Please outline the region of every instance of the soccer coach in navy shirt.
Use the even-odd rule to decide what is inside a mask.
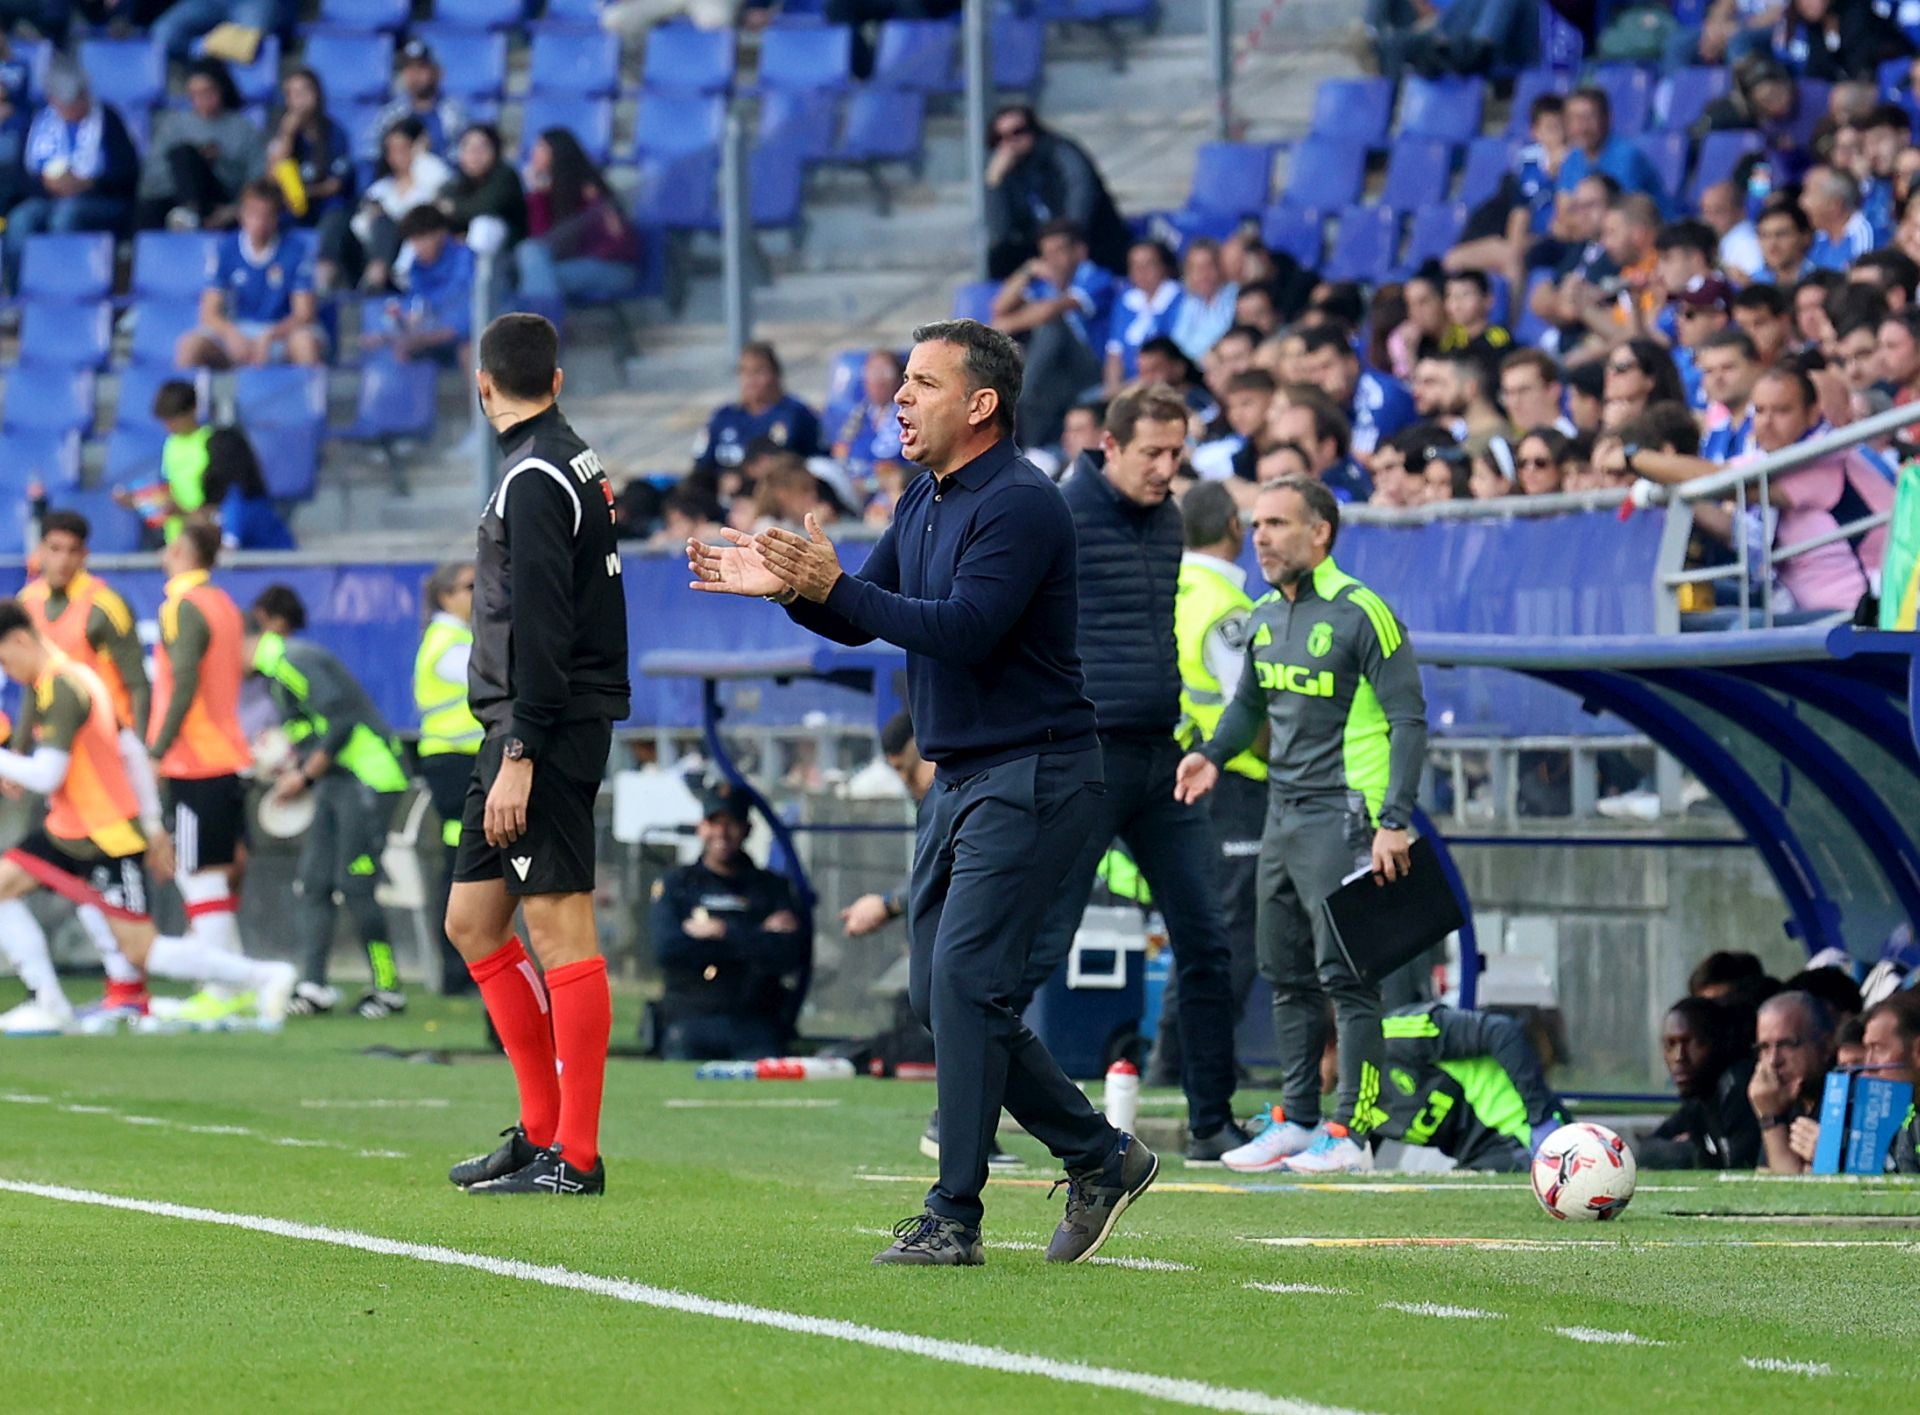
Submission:
[[[809,516],[805,536],[776,528],[753,538],[728,530],[726,547],[688,543],[695,590],[766,597],[822,636],[855,646],[879,638],[908,650],[908,701],[921,750],[938,775],[918,836],[909,905],[912,1006],[934,1034],[942,1137],[939,1177],[921,1213],[902,1222],[876,1263],[971,1265],[984,1261],[979,1230],[988,1156],[1002,1105],[1066,1166],[1067,1211],[1046,1252],[1049,1261],[1085,1261],[1099,1249],[1122,1212],[1155,1179],[1158,1157],[1098,1114],[1009,1005],[1044,913],[1097,815],[1104,782],[1093,709],[1085,694],[1077,645],[1076,553],[1072,518],[1059,492],[1011,443],[1020,383],[1020,351],[1006,335],[960,319],[918,328],[897,403],[903,456],[928,470],[908,487],[859,576],[844,574],[832,545]]]

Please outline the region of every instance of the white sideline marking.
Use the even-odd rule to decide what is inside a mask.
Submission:
[[[1408,1249],[1458,1248],[1479,1251],[1540,1253],[1573,1248],[1630,1253],[1651,1249],[1714,1248],[1740,1249],[1765,1248],[1847,1249],[1880,1247],[1907,1252],[1920,1252],[1920,1243],[1904,1240],[1872,1239],[1848,1239],[1834,1240],[1701,1238],[1695,1239],[1616,1239],[1444,1238],[1409,1236],[1377,1237],[1267,1237],[1240,1235],[1240,1241],[1285,1248],[1341,1248]]]
[[[1764,1358],[1744,1357],[1743,1364],[1748,1368],[1760,1371],[1816,1377],[1830,1376],[1834,1374],[1831,1366],[1825,1363],[1786,1360],[1778,1358]]]
[[[1246,1282],[1242,1286],[1249,1289],[1284,1295],[1300,1294],[1305,1295],[1351,1295],[1348,1289],[1305,1283],[1280,1283]]]
[[[300,1101],[301,1108],[310,1109],[364,1109],[425,1108],[444,1109],[450,1105],[450,1100],[443,1098],[423,1098],[415,1099],[393,1098],[343,1099],[307,1098]]]
[[[20,1093],[0,1093],[0,1103],[22,1105],[54,1105],[61,1112],[75,1115],[108,1117],[133,1126],[177,1131],[188,1134],[251,1138],[279,1147],[332,1150],[362,1158],[397,1159],[410,1157],[404,1152],[367,1148],[327,1140],[267,1135],[245,1126],[191,1124],[159,1117],[125,1113],[108,1106],[56,1102],[52,1097]]]
[[[751,1100],[745,1099],[708,1099],[670,1098],[661,1102],[666,1109],[721,1109],[725,1108],[808,1109],[838,1107],[841,1103],[840,1099],[822,1098],[787,1098]]]
[[[1641,1337],[1629,1331],[1613,1331],[1581,1327],[1557,1327],[1552,1330],[1558,1335],[1574,1341],[1593,1344],[1665,1347],[1666,1342]]]
[[[1380,1304],[1381,1309],[1413,1315],[1447,1319],[1480,1320],[1505,1320],[1505,1314],[1480,1309],[1432,1303],[1385,1302]]]
[[[1101,1254],[1087,1260],[1090,1265],[1105,1265],[1143,1271],[1190,1272],[1195,1270],[1191,1265],[1174,1261],[1132,1256],[1115,1256]],[[985,1241],[984,1246],[990,1249],[1009,1251],[1045,1252],[1045,1245],[1028,1241],[1008,1240]],[[890,1229],[859,1227],[852,1231],[863,1236],[891,1238],[895,1235]]]
[[[953,1365],[1126,1392],[1143,1397],[1244,1415],[1353,1415],[1357,1412],[1252,1390],[1219,1386],[1196,1380],[1105,1367],[722,1300],[621,1279],[323,1226],[69,1188],[0,1179],[0,1191],[242,1230],[384,1256],[476,1271],[499,1277],[601,1296],[637,1305],[851,1343]]]

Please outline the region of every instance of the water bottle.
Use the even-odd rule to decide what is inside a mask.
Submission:
[[[1749,220],[1757,220],[1759,214],[1772,194],[1773,188],[1770,163],[1762,161],[1755,163],[1750,173],[1747,185],[1746,207]]]
[[[1131,1062],[1123,1058],[1114,1062],[1106,1072],[1102,1108],[1109,1123],[1119,1130],[1131,1133],[1137,1121],[1140,1087],[1139,1073]]]
[[[762,1059],[756,1063],[752,1063],[754,1080],[835,1080],[852,1079],[856,1073],[852,1062],[848,1058],[834,1057],[781,1057]]]

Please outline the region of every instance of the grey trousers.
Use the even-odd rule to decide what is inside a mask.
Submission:
[[[1321,1120],[1320,1062],[1325,1043],[1326,1003],[1332,1001],[1339,1044],[1339,1082],[1333,1120],[1362,1133],[1375,1123],[1384,1054],[1380,990],[1355,975],[1340,954],[1320,905],[1349,875],[1369,862],[1372,832],[1364,802],[1356,792],[1341,798],[1286,798],[1276,793],[1270,799],[1258,879],[1258,950],[1260,969],[1272,986],[1276,1041],[1283,1069],[1283,1105],[1288,1119],[1309,1126]]]
[[[346,771],[329,771],[311,788],[317,813],[304,839],[296,869],[295,907],[302,950],[304,980],[320,985],[326,983],[338,899],[346,907],[368,955],[374,987],[392,991],[399,984],[385,914],[374,895],[380,878],[380,861],[398,795],[377,793]]]

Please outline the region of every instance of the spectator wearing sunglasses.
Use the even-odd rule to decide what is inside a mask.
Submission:
[[[988,127],[990,154],[985,174],[990,277],[1002,281],[1035,254],[1040,228],[1057,219],[1071,220],[1085,234],[1093,262],[1117,274],[1125,272],[1131,235],[1090,155],[1076,142],[1042,127],[1030,105],[1010,105],[999,110]]]

